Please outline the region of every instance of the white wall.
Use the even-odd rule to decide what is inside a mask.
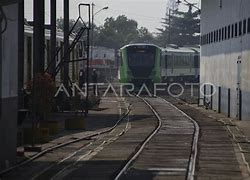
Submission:
[[[201,62],[200,77],[201,83],[210,82],[217,86],[226,89],[231,88],[231,114],[234,118],[237,113],[237,88],[238,76],[241,83],[240,86],[243,94],[242,99],[243,99],[242,110],[242,118],[246,120],[250,120],[250,50],[250,33],[246,33],[246,34],[236,38],[232,38],[218,42],[214,42],[211,44],[202,45],[201,50]],[[220,8],[220,0],[202,0],[201,30],[201,34],[203,35],[229,25],[237,23],[239,27],[239,21],[245,19],[247,20],[250,16],[250,0],[222,0],[222,8]],[[238,68],[237,61],[240,56],[242,61],[239,71]],[[227,114],[227,108],[222,106],[222,111]],[[226,91],[223,91],[222,97],[225,98]],[[228,104],[222,103],[223,106],[227,106]],[[222,99],[223,103],[228,100]]]
[[[105,59],[115,61],[115,51],[114,49],[110,49],[103,47],[93,47],[93,57],[94,61],[96,59]]]

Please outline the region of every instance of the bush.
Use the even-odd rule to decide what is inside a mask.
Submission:
[[[47,117],[52,110],[54,102],[54,96],[56,91],[56,87],[55,82],[51,76],[51,75],[47,73],[41,74],[40,73],[36,75],[34,81],[30,81],[28,84],[27,91],[28,89],[31,93],[32,103],[29,104],[31,105],[30,107],[32,111],[34,109],[32,108],[35,104],[36,108],[36,112],[39,117],[40,121],[41,119],[43,120]]]

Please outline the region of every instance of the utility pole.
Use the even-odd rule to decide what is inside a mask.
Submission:
[[[34,61],[33,68],[33,76],[34,76],[38,73],[42,73],[44,70],[44,61],[45,57],[44,54],[45,36],[44,24],[45,20],[44,15],[45,4],[44,0],[33,0],[34,6],[34,53],[33,57]]]
[[[90,48],[91,53],[90,51],[91,62],[90,66],[92,67],[91,65],[93,62],[93,57],[94,59],[93,54],[94,39],[94,19],[95,15],[96,15],[100,12],[104,10],[107,10],[108,8],[108,6],[106,6],[101,9],[95,13],[94,12],[94,8],[95,4],[93,2],[92,5],[92,15],[91,20],[92,18],[91,22],[92,20],[91,25],[91,50]]]
[[[168,33],[169,37],[168,36],[169,39],[169,43],[167,44],[171,44],[171,9],[169,7],[169,35]]]
[[[0,88],[1,86],[0,91],[0,121],[2,118],[2,22],[3,20],[2,13],[0,10]],[[2,8],[1,5],[0,8]]]
[[[64,85],[68,90],[68,82],[69,66],[70,57],[69,46],[69,0],[64,0],[64,63],[63,61],[64,69],[64,78],[63,76],[64,80],[62,81],[64,81]]]
[[[48,64],[52,63],[51,68],[49,71],[51,74],[55,74],[56,62],[56,0],[50,0],[51,14],[51,20],[50,18],[51,24],[50,28],[51,30],[51,40],[50,49],[51,47],[50,53],[51,51],[50,57],[51,57],[50,59],[52,62],[53,63],[49,62],[48,63]]]
[[[20,91],[23,87],[24,81],[23,77],[24,73],[24,0],[21,0],[18,5],[18,90]]]
[[[45,20],[44,16],[45,4],[44,0],[33,0],[34,10],[34,38],[33,47],[34,51],[33,58],[33,90],[32,113],[32,130],[33,134],[32,141],[32,146],[34,146],[34,130],[36,122],[36,116],[37,108],[36,110],[37,95],[36,80],[36,78],[38,73],[43,73],[44,71],[44,60],[45,58],[44,53],[45,35],[44,24]]]
[[[89,25],[87,32],[87,45],[88,43],[87,50],[87,66],[86,70],[87,76],[86,80],[87,88],[86,103],[85,117],[87,117],[89,110],[89,48],[90,40],[89,38],[91,25],[90,20],[91,19],[90,16],[90,5],[88,4],[84,4],[87,5],[88,9],[88,13]]]
[[[92,17],[91,24],[91,48],[90,46],[91,54],[90,52],[91,56],[91,60],[90,67],[92,67],[93,59],[93,52],[94,38],[94,8],[95,4],[93,2],[92,5],[92,15],[91,19]]]

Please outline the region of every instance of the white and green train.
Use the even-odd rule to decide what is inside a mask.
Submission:
[[[169,46],[169,47],[162,49],[162,80],[163,82],[172,83],[184,83],[199,82],[200,70],[200,48],[198,47],[187,47]]]
[[[121,58],[119,72],[119,79],[121,83],[131,83],[137,86],[139,86],[143,84],[150,85],[154,84],[155,83],[160,83],[162,79],[161,76],[161,48],[155,45],[151,44],[130,44],[125,46],[120,49],[120,56]]]
[[[125,46],[120,49],[120,58],[119,79],[121,83],[131,83],[135,85],[141,85],[144,83],[147,85],[151,85],[155,83],[159,83],[163,82],[170,83],[178,83],[199,82],[200,70],[200,47],[179,47],[175,45],[171,45],[166,48],[161,48],[155,45],[151,44],[130,44]]]

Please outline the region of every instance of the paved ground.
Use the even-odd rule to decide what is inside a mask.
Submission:
[[[124,100],[121,98],[111,97],[106,98],[102,98],[102,100],[99,108],[102,110],[98,111],[90,111],[89,117],[85,118],[86,124],[86,129],[84,130],[70,131],[66,131],[62,133],[51,141],[47,143],[42,144],[38,145],[44,149],[63,143],[66,141],[70,141],[79,138],[83,137],[108,129],[114,125],[117,121],[121,115],[127,111],[126,104],[124,104]],[[59,152],[53,152],[49,153],[45,156],[37,159],[33,162],[17,170],[15,170],[6,176],[3,177],[3,179],[29,179],[52,165],[53,165],[54,161],[62,160],[65,156],[69,156],[70,153],[76,149],[80,149],[86,146],[86,151],[88,151],[87,145],[92,144],[98,146],[98,142],[95,142],[95,138],[87,140],[84,140],[78,143],[73,144],[69,147],[67,146],[59,150]],[[31,157],[37,153],[24,152],[26,157]],[[23,148],[19,147],[19,150]]]
[[[227,115],[221,114],[223,113],[218,113],[212,110],[205,109],[204,107],[198,107],[197,105],[198,91],[195,87],[194,92],[192,98],[190,95],[191,93],[189,88],[186,88],[184,94],[179,98],[181,99],[185,102],[189,103],[189,106],[202,113],[214,120],[221,123],[229,133],[232,138],[232,139],[236,146],[235,151],[237,154],[241,164],[240,168],[244,171],[243,175],[246,179],[250,179],[249,177],[250,171],[250,121],[242,121],[232,118],[228,118]]]
[[[245,179],[250,179],[249,175],[250,173],[250,167],[249,169],[250,161],[250,121],[240,121],[232,118],[228,118],[226,115],[217,113],[217,112],[211,110],[207,110],[203,108],[199,107],[195,107],[195,108],[204,113],[208,114],[209,116],[217,121],[222,123],[232,137],[233,140],[236,145],[235,149],[240,161],[242,162],[242,166],[241,169],[243,170]]]
[[[208,110],[203,107],[198,107],[197,104],[185,104],[192,108],[185,112],[189,114],[196,116],[201,113],[204,118],[208,117],[211,121],[214,121],[217,125],[218,126],[216,127],[223,126],[226,131],[227,131],[233,142],[233,146],[234,150],[233,153],[235,153],[243,178],[249,180],[250,178],[250,167],[249,169],[250,161],[250,122],[246,121],[240,121],[232,118],[228,118],[226,115],[210,110]],[[228,169],[226,170],[231,173],[236,170],[233,166],[231,167],[228,166],[228,168],[223,168],[224,170]],[[225,160],[227,161],[226,157],[229,152],[228,150],[224,149],[225,153],[224,154],[220,154],[220,157],[225,156]],[[238,178],[231,176],[228,177],[224,179],[226,180],[230,179],[234,180]],[[221,138],[222,137],[213,137],[215,138],[212,138],[217,140]],[[182,102],[180,102],[175,105],[180,106],[181,106]],[[221,158],[216,160],[221,161]],[[213,153],[211,151],[211,158]],[[230,162],[233,160],[228,161]],[[205,121],[208,122],[208,120]],[[240,176],[239,179],[241,179]]]
[[[174,103],[185,111],[198,119],[202,129],[200,141],[200,157],[197,166],[196,180],[241,180],[239,179],[249,180],[250,168],[249,169],[250,159],[250,122],[239,121],[228,118],[222,114],[219,114],[213,111],[205,109],[194,104],[187,104],[179,101],[174,101]],[[135,98],[128,99],[137,109],[132,112],[132,117],[128,132],[123,132],[124,124],[107,136],[94,143],[95,147],[92,152],[93,147],[87,149],[82,153],[77,155],[75,158],[84,158],[84,162],[73,164],[71,171],[54,179],[83,179],[82,176],[86,179],[110,179],[131,154],[134,150],[154,127],[156,122],[153,119],[150,110],[146,109],[144,104]],[[49,143],[43,144],[43,149],[70,139],[73,139],[83,135],[87,135],[97,131],[105,129],[113,125],[121,113],[127,109],[120,110],[121,102],[114,97],[108,98],[103,98],[100,108],[103,110],[99,111],[91,111],[89,118],[86,119],[87,122],[86,131],[78,132],[60,137],[55,139]],[[66,147],[64,152],[56,157],[54,153],[50,155],[51,160],[46,159],[42,159],[26,168],[33,168],[33,165],[37,167],[33,173],[32,176],[41,170],[41,168],[45,168],[53,162],[53,158],[61,158],[58,156],[69,152]],[[31,172],[24,169],[18,172],[22,175],[12,174],[11,179],[27,179]],[[77,148],[89,143],[89,141],[85,141],[80,144],[76,144]],[[125,133],[120,138],[115,139],[113,137],[122,133]],[[138,132],[144,132],[143,136],[138,136]],[[143,165],[145,161],[141,161],[138,165]],[[43,179],[44,176],[40,176],[36,179]],[[91,154],[85,153],[91,150]],[[53,173],[59,169],[53,169]],[[74,162],[73,158],[70,163]],[[26,176],[23,172],[27,172]],[[67,163],[62,166],[67,166]],[[48,173],[46,175],[51,176]]]

